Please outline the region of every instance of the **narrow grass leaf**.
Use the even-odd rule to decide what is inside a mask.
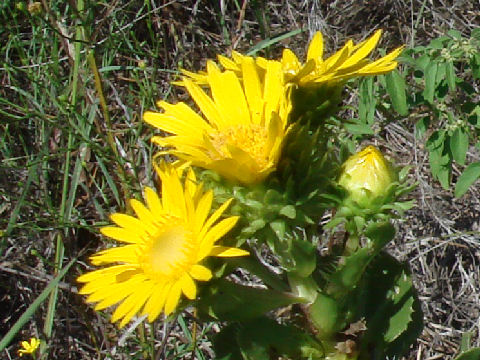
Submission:
[[[247,52],[247,55],[252,56],[256,54],[259,51],[269,47],[283,40],[296,35],[299,34],[305,30],[302,29],[296,29],[283,34],[276,37],[266,39],[261,41],[253,47]]]
[[[18,332],[23,326],[27,322],[32,318],[34,314],[39,307],[47,298],[51,292],[58,284],[61,280],[66,274],[70,268],[77,260],[77,258],[73,258],[59,273],[48,285],[28,308],[0,341],[0,352],[4,350],[13,339]]]

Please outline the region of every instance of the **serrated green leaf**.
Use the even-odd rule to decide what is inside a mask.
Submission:
[[[460,177],[459,177],[455,187],[455,196],[460,197],[465,194],[468,189],[480,176],[480,162],[476,162],[469,165],[467,167]]]
[[[410,273],[406,265],[399,262],[390,255],[383,253],[374,260],[366,270],[364,279],[359,286],[357,297],[366,297],[359,304],[360,308],[357,316],[366,318],[367,330],[361,345],[361,350],[373,358],[400,357],[405,352],[420,333],[423,321],[420,304],[413,286]],[[374,355],[370,352],[374,348]]]
[[[459,163],[459,164],[464,165],[469,144],[469,140],[468,133],[464,129],[459,127],[460,128],[456,128],[450,139],[449,146],[450,144],[450,149],[452,153],[453,159]]]
[[[405,81],[401,74],[400,74],[398,70],[393,70],[395,71],[389,73],[385,76],[386,84],[386,88],[389,95],[391,99],[394,108],[400,115],[405,116],[408,114],[408,110],[406,96],[405,85]]]

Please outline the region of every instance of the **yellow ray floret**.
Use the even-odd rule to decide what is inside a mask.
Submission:
[[[354,77],[384,74],[393,70],[399,65],[395,59],[402,53],[403,47],[396,48],[385,56],[372,62],[367,58],[375,48],[381,38],[382,30],[377,30],[372,36],[356,45],[350,40],[338,51],[324,60],[324,44],[321,32],[317,32],[313,37],[308,47],[306,61],[303,65],[294,52],[289,49],[284,49],[280,61],[282,69],[282,77],[284,84],[296,84],[300,86],[314,86],[321,83],[344,81]],[[254,58],[242,55],[237,52],[232,52],[232,60],[223,56],[218,56],[219,63],[225,68],[234,72],[241,78],[241,64],[248,59],[253,59],[258,69],[265,69],[267,63],[274,61],[260,57]],[[204,71],[197,73],[182,70],[183,74],[192,81],[200,85],[208,85],[208,73]],[[185,81],[178,81],[177,85],[185,85]]]
[[[352,77],[383,74],[391,71],[397,67],[397,63],[395,60],[400,54],[404,47],[399,47],[383,57],[375,61],[371,62],[367,57],[375,48],[379,41],[382,33],[382,30],[377,30],[371,37],[356,45],[350,40],[337,52],[324,60],[323,58],[324,46],[322,34],[318,31],[312,39],[309,45],[307,53],[307,61],[302,65],[295,54],[290,50],[286,48],[283,52],[281,61],[285,74],[285,81],[303,86],[314,85],[320,83],[345,81]]]
[[[207,62],[207,71],[202,81],[208,84],[209,94],[195,82],[193,78],[184,78],[183,84],[204,116],[198,114],[183,102],[173,105],[163,101],[158,102],[158,106],[164,110],[162,113],[149,111],[144,113],[144,121],[172,135],[164,137],[156,136],[151,139],[155,143],[168,149],[161,153],[169,153],[196,166],[213,170],[229,180],[247,185],[260,182],[276,169],[281,153],[283,141],[288,130],[287,126],[288,116],[291,107],[287,89],[284,85],[281,64],[275,61],[265,61],[262,68],[251,58],[238,56],[236,62],[229,65],[230,69],[223,71],[213,62]]]
[[[97,303],[95,308],[99,310],[118,304],[112,316],[112,323],[120,319],[120,328],[127,324],[135,314],[147,315],[149,321],[153,321],[163,312],[167,315],[175,311],[182,295],[189,299],[195,299],[197,292],[195,281],[209,281],[213,272],[201,263],[208,256],[226,257],[245,256],[249,253],[241,249],[222,246],[217,244],[220,239],[233,228],[239,217],[229,217],[219,220],[231,201],[227,201],[210,216],[213,196],[211,191],[205,192],[197,181],[192,170],[188,170],[183,182],[182,172],[172,165],[162,163],[158,169],[162,184],[161,199],[155,190],[146,188],[144,197],[146,205],[136,200],[131,200],[131,206],[137,215],[113,214],[112,221],[118,226],[108,226],[101,229],[102,234],[124,244],[121,246],[106,249],[92,256],[91,260],[94,265],[107,265],[107,267],[81,275],[77,280],[84,284],[79,293],[88,295],[87,302]]]

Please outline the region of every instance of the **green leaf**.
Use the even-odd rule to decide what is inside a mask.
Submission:
[[[425,83],[425,87],[423,93],[424,99],[431,103],[435,102],[434,101],[434,95],[437,82],[436,83],[437,75],[438,63],[434,61],[431,61],[427,66],[425,70],[425,76],[424,74]]]
[[[376,250],[379,251],[390,241],[394,238],[395,234],[395,229],[391,223],[387,222],[380,223],[374,223],[369,226],[365,231],[365,235],[373,241]]]
[[[291,205],[286,205],[280,209],[279,214],[280,214],[290,219],[295,219],[296,215],[296,211],[295,206]]]
[[[423,326],[423,317],[419,301],[412,283],[410,272],[405,264],[401,263],[386,253],[382,253],[370,265],[365,272],[364,280],[359,286],[358,293],[354,298],[363,300],[359,303],[358,314],[359,318],[365,318],[367,325],[367,330],[361,345],[361,353],[367,354],[372,358],[382,359],[387,358],[400,358],[402,354],[406,352],[411,344],[419,335]]]
[[[223,278],[210,284],[197,303],[197,307],[199,311],[199,316],[207,318],[212,318],[223,321],[243,321],[260,316],[267,312],[283,306],[301,302],[301,300],[291,294],[283,293],[278,291],[256,288],[245,286],[228,281]]]
[[[470,350],[465,352],[464,352],[458,356],[455,360],[480,360],[480,348],[474,348]]]
[[[305,30],[301,29],[296,29],[291,31],[290,31],[280,35],[272,38],[268,38],[261,41],[251,48],[247,53],[248,56],[252,56],[256,54],[257,52],[261,50],[269,47],[283,40],[296,35],[299,34]]]
[[[480,162],[479,162],[469,164],[467,167],[460,177],[459,177],[455,187],[455,196],[460,197],[465,194],[468,189],[480,176]]]
[[[453,158],[456,161],[463,166],[465,164],[466,154],[468,149],[469,141],[468,133],[462,128],[458,126],[454,132],[450,139],[449,143]]]
[[[450,91],[455,91],[456,87],[456,76],[453,62],[452,61],[448,61],[446,64],[446,78],[448,86]]]
[[[308,334],[296,327],[289,325],[280,324],[273,320],[265,317],[262,317],[251,321],[239,324],[232,324],[223,329],[214,339],[214,348],[217,359],[232,360],[250,360],[271,359],[273,354],[277,357],[297,359],[318,359],[323,358],[324,352],[322,345]]]
[[[18,331],[22,328],[24,324],[32,318],[35,313],[40,306],[47,298],[52,291],[66,274],[72,265],[76,262],[77,258],[75,258],[70,261],[48,285],[22,315],[16,322],[9,330],[5,336],[1,339],[0,344],[0,351],[2,351],[13,339]]]
[[[309,306],[308,309],[309,318],[314,324],[320,338],[328,338],[345,327],[345,321],[344,317],[345,313],[340,310],[340,302],[336,299],[328,295],[321,293],[319,293],[314,303]]]
[[[400,74],[398,70],[394,70],[393,72],[388,73],[385,77],[386,81],[386,85],[387,91],[391,99],[394,108],[400,115],[405,116],[408,114],[408,110],[406,97],[405,86],[405,81],[401,74]]]

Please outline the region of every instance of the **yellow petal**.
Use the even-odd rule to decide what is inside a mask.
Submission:
[[[360,61],[370,54],[376,46],[381,36],[382,32],[381,30],[377,30],[373,35],[364,42],[356,52],[352,55],[342,64],[340,68],[345,68],[353,65]]]
[[[183,293],[187,298],[191,300],[195,299],[197,291],[196,286],[190,275],[186,274],[184,274],[180,279],[181,288]]]
[[[212,277],[212,273],[209,269],[202,265],[194,264],[191,268],[189,273],[192,277],[193,279],[201,281],[209,281]]]
[[[135,199],[130,199],[130,204],[132,208],[135,212],[136,213],[139,220],[144,223],[152,223],[156,222],[154,217],[151,213],[145,206],[143,203]]]
[[[159,216],[164,213],[163,212],[161,202],[156,191],[150,187],[146,187],[145,190],[144,194],[147,205],[154,216]]]
[[[247,256],[251,254],[247,251],[242,249],[220,246],[214,246],[210,252],[210,256],[223,257],[228,257]]]
[[[261,85],[257,70],[255,63],[253,59],[250,58],[245,60],[242,64],[243,81],[243,85],[245,90],[245,94],[248,105],[250,109],[251,117],[251,122],[255,124],[260,124],[263,116],[263,109],[262,92]]]
[[[181,283],[179,282],[175,282],[168,293],[166,300],[165,305],[164,311],[167,316],[171,314],[174,311],[178,304],[180,298],[181,292]]]
[[[322,62],[323,60],[323,38],[322,34],[320,31],[316,32],[311,41],[308,49],[307,56],[307,60],[313,59],[316,62]]]
[[[223,123],[223,120],[215,104],[210,97],[206,95],[204,91],[197,85],[188,79],[184,79],[185,86],[195,102],[198,106],[209,122],[215,129],[218,125]]]
[[[210,85],[213,98],[222,118],[222,122],[217,122],[219,130],[226,129],[234,125],[249,124],[250,122],[250,113],[241,84],[237,76],[231,71],[226,71],[222,73],[213,72],[210,76]]]

